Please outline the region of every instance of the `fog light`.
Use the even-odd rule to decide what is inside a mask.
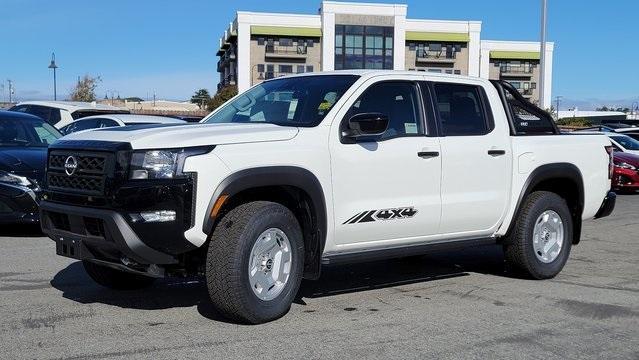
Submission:
[[[160,210],[156,211],[152,211],[129,214],[133,222],[168,222],[176,220],[176,212],[171,210]]]

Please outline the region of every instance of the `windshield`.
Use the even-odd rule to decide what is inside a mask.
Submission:
[[[268,123],[286,126],[301,126],[310,127],[318,125],[333,106],[356,80],[359,76],[349,75],[320,75],[285,78],[267,81],[254,87],[228,103],[201,122],[206,123]]]
[[[639,150],[639,141],[636,140],[628,136],[624,135],[621,135],[617,136],[611,136],[611,137],[614,141],[618,143],[624,148],[627,150]]]
[[[17,146],[32,147],[46,147],[54,141],[62,136],[54,127],[43,121],[38,119],[0,119],[0,147],[13,147]]]

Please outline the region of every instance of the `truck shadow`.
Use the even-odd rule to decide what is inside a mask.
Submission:
[[[439,252],[421,256],[365,263],[334,266],[325,268],[319,280],[303,282],[295,302],[305,306],[304,298],[319,298],[348,293],[360,292],[419,283],[435,282],[439,280],[468,275],[473,272],[502,276],[507,275],[504,270],[502,250],[497,246],[482,246],[476,248],[446,252]],[[209,301],[205,282],[200,278],[176,279],[160,279],[150,288],[132,291],[117,291],[108,289],[95,284],[85,272],[81,262],[74,262],[56,274],[51,281],[51,285],[62,292],[63,297],[83,304],[100,303],[124,308],[150,310],[155,310],[196,306],[199,313],[206,318],[224,322],[229,322],[214,310]]]

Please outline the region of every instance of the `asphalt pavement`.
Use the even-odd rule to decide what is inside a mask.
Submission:
[[[401,358],[414,359],[437,358],[473,359],[498,358],[565,359],[639,359],[639,195],[619,196],[616,210],[611,217],[584,224],[582,243],[574,247],[564,271],[553,280],[538,281],[516,278],[504,270],[502,251],[494,245],[460,251],[437,253],[419,257],[328,268],[319,281],[304,282],[298,298],[288,315],[274,322],[256,326],[239,325],[228,322],[216,314],[209,304],[205,285],[197,279],[163,280],[145,291],[117,292],[96,285],[87,277],[80,262],[56,256],[54,243],[31,228],[1,226],[0,235],[0,359],[85,359],[211,358],[230,359]]]

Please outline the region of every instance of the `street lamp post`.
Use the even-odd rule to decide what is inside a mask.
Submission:
[[[546,40],[547,6],[547,0],[541,0],[541,36],[540,61],[540,70],[539,89],[540,103],[542,104],[542,108],[544,108],[548,105],[545,102],[545,86],[546,56]]]
[[[58,67],[55,62],[55,53],[52,53],[52,57],[50,65],[48,67],[49,69],[53,69],[53,83],[54,97],[54,101],[57,100],[57,91],[56,74],[56,70]]]
[[[556,96],[556,105],[557,119],[559,119],[559,112],[560,102],[563,97],[564,96]]]

